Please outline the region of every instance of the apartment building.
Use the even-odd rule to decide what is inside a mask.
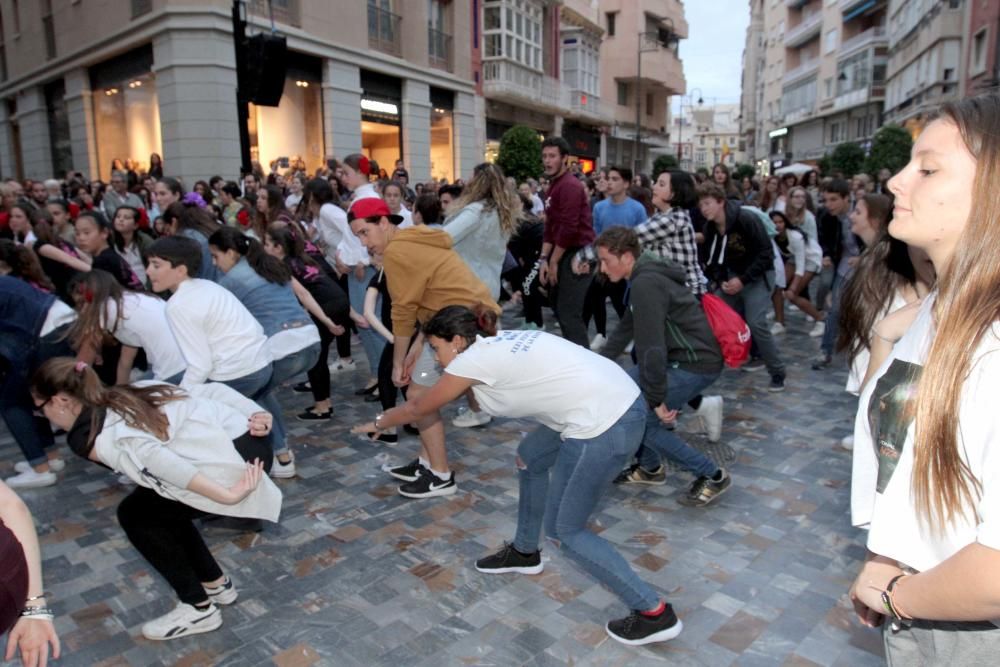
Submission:
[[[970,95],[1000,87],[1000,3],[993,0],[970,0],[967,27],[964,32],[967,37],[964,50],[963,65],[965,74],[960,91],[961,96]]]
[[[689,166],[691,170],[706,169],[710,170],[716,164],[721,163],[731,167],[747,161],[747,153],[740,147],[740,122],[741,106],[734,104],[725,104],[710,106],[696,106],[689,109],[693,133],[691,141],[692,160]]]
[[[163,156],[166,172],[191,182],[218,174],[236,176],[240,163],[231,0],[43,0],[0,3],[0,174],[38,179],[73,169],[107,180],[113,159],[133,159],[144,169],[152,152]],[[466,175],[482,157],[483,115],[478,112],[475,73],[480,24],[472,0],[372,0],[331,5],[330,0],[272,0],[259,0],[244,2],[249,34],[274,30],[287,37],[289,56],[283,95],[277,107],[250,107],[251,156],[265,165],[285,157],[301,157],[312,171],[327,157],[363,151],[390,169],[397,158],[403,158],[413,180]]]
[[[606,134],[607,163],[626,165],[648,173],[656,156],[676,152],[676,145],[671,144],[670,96],[684,94],[686,87],[682,63],[678,55],[679,40],[686,38],[689,32],[681,0],[600,0],[600,10],[604,18],[605,36],[600,48],[602,98],[611,103],[612,123]]]

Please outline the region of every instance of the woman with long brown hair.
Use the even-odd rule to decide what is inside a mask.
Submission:
[[[1000,629],[989,620],[1000,617],[1000,527],[996,511],[1000,489],[996,419],[996,400],[1000,368],[1000,202],[995,195],[1000,179],[1000,95],[992,93],[944,105],[938,118],[927,125],[915,143],[910,161],[888,184],[896,199],[889,232],[896,238],[927,253],[937,273],[937,288],[920,303],[908,309],[914,320],[906,328],[906,308],[877,324],[873,335],[895,342],[892,352],[862,391],[855,431],[852,523],[868,527],[868,558],[850,592],[860,620],[871,627],[886,622],[883,634],[889,664],[991,664],[1000,649]]]
[[[66,431],[70,448],[78,455],[128,476],[138,487],[119,504],[117,518],[130,542],[167,582],[181,601],[173,610],[141,627],[144,638],[164,640],[215,630],[223,624],[219,605],[230,605],[237,600],[237,590],[218,565],[192,521],[209,514],[277,521],[281,507],[281,493],[265,473],[271,462],[271,415],[222,383],[210,383],[183,390],[171,385],[145,383],[135,386],[105,387],[90,366],[69,357],[46,360],[32,378],[31,391],[36,407],[49,421]]]

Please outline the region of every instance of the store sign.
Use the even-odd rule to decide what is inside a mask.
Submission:
[[[786,127],[784,128],[780,128],[769,132],[769,138],[777,138],[788,134],[788,128]]]
[[[571,154],[581,156],[585,156],[595,158],[600,155],[600,138],[598,133],[585,130],[581,128],[563,126],[562,134],[563,138],[569,143]]]
[[[362,98],[360,104],[363,110],[379,114],[383,114],[395,116],[399,116],[398,107],[396,104],[370,99]]]

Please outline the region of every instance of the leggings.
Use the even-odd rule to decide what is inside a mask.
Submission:
[[[378,370],[378,389],[380,401],[383,411],[391,409],[395,406],[397,401],[398,389],[392,381],[393,359],[394,344],[388,343],[384,348],[379,361]]]
[[[331,344],[334,340],[334,336],[325,325],[313,318],[320,335],[320,348],[319,357],[315,365],[307,373],[315,403],[330,399],[330,376],[328,356]],[[337,324],[345,328],[345,334],[348,338],[348,357],[350,344],[350,335],[349,331],[350,319],[348,312],[339,312],[331,313],[324,304],[323,311]],[[338,353],[340,350],[340,343],[338,338]]]
[[[140,486],[122,501],[117,510],[118,520],[131,543],[168,583],[182,602],[193,605],[203,603],[208,599],[201,582],[216,581],[223,574],[192,520],[206,516],[205,512],[159,495],[153,490]],[[241,457],[248,461],[258,458],[264,462],[265,470],[269,471],[272,463],[272,455],[269,437],[261,438],[250,437],[248,432],[233,442]]]
[[[336,337],[336,345],[339,358],[348,358],[352,356],[351,349],[351,340],[352,332],[356,332],[357,328],[353,321],[348,315],[344,333]],[[345,295],[349,293],[348,275],[344,274],[338,278],[337,282],[344,292]],[[336,323],[341,324],[341,322]]]
[[[620,318],[624,316],[625,308],[624,297],[626,285],[625,280],[618,283],[605,282],[595,278],[591,284],[584,307],[583,315],[584,323],[588,325],[592,316],[594,318],[596,333],[607,336],[607,315],[605,303],[606,299],[610,296],[613,307]]]

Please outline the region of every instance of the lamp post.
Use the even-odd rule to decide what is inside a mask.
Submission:
[[[697,103],[699,106],[703,103],[702,92],[699,88],[695,88],[686,95],[682,95],[680,101],[678,123],[679,127],[678,132],[678,147],[677,151],[678,165],[682,167],[683,133],[683,109],[685,96],[688,100],[688,108],[692,107],[691,101],[693,100],[694,91],[698,91],[698,99]]]
[[[664,26],[667,31],[665,35],[660,31],[643,31],[638,34],[637,54],[636,92],[635,97],[636,115],[633,156],[633,172],[638,174],[641,170],[641,160],[640,156],[641,138],[642,62],[641,56],[643,52],[656,51],[661,45],[669,48],[671,44],[676,44],[677,40],[673,21],[668,17],[656,17],[656,22]]]

